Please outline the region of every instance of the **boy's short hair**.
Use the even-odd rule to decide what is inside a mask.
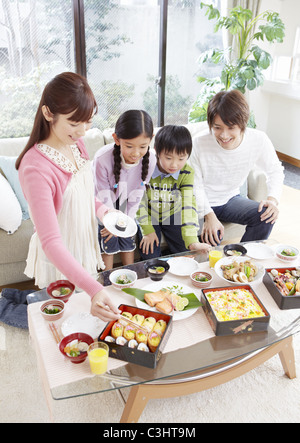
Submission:
[[[188,129],[184,126],[170,125],[166,125],[160,129],[157,133],[155,137],[155,149],[158,156],[164,151],[167,153],[175,152],[179,155],[183,155],[188,154],[190,157],[192,150],[192,138],[190,133]]]
[[[207,117],[207,122],[211,131],[215,119],[218,114],[219,116],[226,126],[230,126],[237,125],[243,133],[245,131],[248,123],[250,114],[249,110],[249,106],[244,96],[240,91],[236,90],[232,90],[230,91],[222,91],[215,95],[210,101],[208,106]]]

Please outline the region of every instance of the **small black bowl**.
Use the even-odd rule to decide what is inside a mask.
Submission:
[[[162,260],[156,259],[150,259],[150,260],[146,262],[144,266],[146,271],[151,280],[156,281],[160,281],[167,273],[170,267],[168,263]],[[164,268],[164,272],[155,272],[155,268]]]
[[[226,256],[242,256],[246,255],[247,251],[247,249],[241,245],[239,244],[231,244],[224,246],[223,251]],[[238,254],[231,254],[227,252],[229,251],[236,251],[240,253]]]

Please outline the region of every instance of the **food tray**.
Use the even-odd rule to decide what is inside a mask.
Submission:
[[[281,310],[300,309],[300,296],[296,295],[290,296],[284,296],[276,286],[273,280],[269,274],[270,271],[274,269],[281,273],[284,273],[288,271],[296,270],[295,267],[286,268],[288,267],[281,268],[277,268],[273,267],[274,268],[269,268],[265,270],[265,274],[263,280],[263,282],[266,287],[276,303]]]
[[[118,308],[123,312],[129,312],[133,315],[139,314],[144,316],[145,318],[149,317],[153,317],[157,320],[163,320],[168,324],[162,336],[160,343],[155,352],[147,352],[139,350],[136,348],[130,348],[126,345],[124,346],[114,343],[106,342],[109,347],[109,357],[114,358],[150,368],[155,368],[162,354],[162,352],[169,338],[172,328],[172,316],[165,314],[135,307],[133,306],[121,304]],[[103,342],[107,336],[111,334],[111,329],[115,322],[114,320],[108,323],[100,334],[98,339]]]
[[[202,289],[202,293],[201,300],[203,304],[203,308],[209,322],[213,330],[217,336],[233,335],[247,333],[251,332],[266,331],[268,328],[270,320],[270,315],[250,285],[229,286],[214,288]],[[248,318],[235,320],[223,321],[218,320],[208,299],[206,294],[210,292],[228,290],[240,290],[244,289],[248,290],[262,309],[265,315],[264,317]]]

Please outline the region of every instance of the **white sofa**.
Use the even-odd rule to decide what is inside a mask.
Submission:
[[[22,282],[28,280],[24,273],[29,243],[32,234],[34,229],[30,219],[24,220],[20,220],[20,224],[16,230],[11,235],[5,229],[0,229],[0,290],[7,285]],[[108,129],[102,132],[98,128],[93,128],[88,131],[85,137],[85,144],[92,160],[97,150],[107,144],[113,141],[112,137],[113,129]],[[249,198],[259,201],[266,196],[266,187],[265,176],[259,171],[252,171],[248,178],[248,194]],[[0,161],[2,157],[17,157],[24,147],[27,141],[27,137],[22,138],[8,139],[0,139]],[[228,240],[241,238],[244,230],[242,226],[231,224],[225,224],[225,236],[223,242],[228,242]],[[196,123],[187,125],[193,137],[197,136],[205,127],[207,123]],[[0,210],[3,215],[3,207],[1,203]],[[115,262],[120,262],[117,256]],[[5,177],[9,182],[11,178]],[[0,213],[0,222],[1,220],[1,212]]]

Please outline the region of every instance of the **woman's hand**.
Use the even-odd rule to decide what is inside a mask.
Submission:
[[[154,244],[155,242],[158,248],[159,244],[159,240],[155,232],[153,232],[143,237],[140,243],[140,249],[142,249],[143,254],[149,254],[149,249],[151,253],[152,255],[154,251]]]
[[[106,289],[104,288],[95,295],[92,300],[91,307],[91,314],[97,317],[106,322],[118,320],[121,312],[117,307],[111,300],[110,296],[108,294]]]
[[[211,244],[211,245],[215,246],[219,245],[224,235],[224,227],[220,221],[219,221],[214,212],[212,212],[206,215],[205,214],[205,219],[202,232],[201,234],[201,238],[202,242]]]
[[[266,221],[264,222],[274,224],[278,217],[279,213],[276,200],[270,197],[269,196],[267,200],[262,200],[259,205],[258,210],[258,212],[261,212],[265,207],[266,209],[264,212],[261,216],[261,221]]]

